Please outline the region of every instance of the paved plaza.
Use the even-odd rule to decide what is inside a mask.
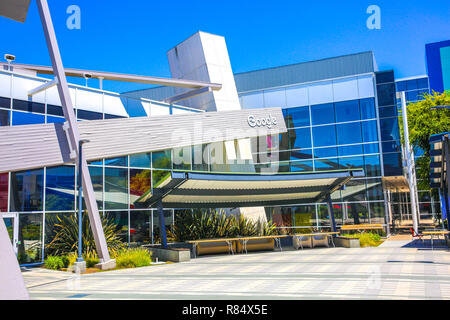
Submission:
[[[140,268],[102,272],[77,276],[64,272],[34,269],[23,272],[32,299],[226,299],[432,299],[450,299],[450,251],[438,244],[433,250],[428,246],[424,247],[416,241],[402,240],[404,241],[387,241],[377,248],[322,248],[299,250],[286,249],[282,251],[249,253],[249,254],[205,256],[183,263],[172,263]]]

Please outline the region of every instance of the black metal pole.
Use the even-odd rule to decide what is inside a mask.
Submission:
[[[332,205],[331,195],[328,192],[327,197],[327,203],[329,215],[330,220],[332,229],[333,232],[337,232],[336,229],[336,225],[335,220],[334,213]]]
[[[167,247],[167,240],[165,226],[165,222],[163,208],[162,200],[160,200],[159,199],[158,204],[159,221],[160,229],[161,243],[162,247],[166,249]]]

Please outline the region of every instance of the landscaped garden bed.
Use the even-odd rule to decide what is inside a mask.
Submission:
[[[363,233],[347,234],[342,234],[341,237],[346,238],[358,238],[360,241],[360,246],[363,247],[377,247],[382,243],[384,242],[381,237],[378,233],[366,232],[361,232]]]

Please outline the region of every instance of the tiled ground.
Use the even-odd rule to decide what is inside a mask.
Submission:
[[[378,248],[360,248],[356,249],[336,248],[320,248],[295,251],[290,250],[232,255],[223,255],[200,257],[184,263],[157,265],[148,267],[89,274],[78,277],[65,273],[43,272],[38,269],[23,273],[33,299],[450,299],[450,251],[442,247],[430,248],[405,240],[403,241],[388,241]],[[47,277],[49,283],[45,284]]]

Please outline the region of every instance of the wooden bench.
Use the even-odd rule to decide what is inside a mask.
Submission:
[[[342,225],[340,229],[341,233],[343,231],[351,231],[355,230],[357,231],[372,230],[383,230],[383,224],[358,224],[356,225]]]

